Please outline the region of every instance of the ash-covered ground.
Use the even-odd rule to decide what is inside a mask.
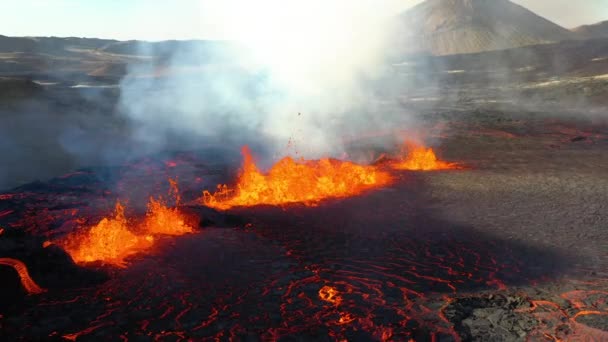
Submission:
[[[143,159],[120,167],[87,169],[45,182],[33,183],[0,195],[1,257],[18,258],[26,263],[34,280],[48,291],[37,295],[25,295],[13,270],[3,267],[1,333],[3,340],[116,340],[186,340],[190,339],[285,340],[474,340],[603,340],[608,338],[608,237],[606,232],[608,193],[608,132],[605,126],[588,120],[555,120],[531,113],[502,113],[499,120],[482,117],[467,121],[453,113],[442,127],[438,154],[467,166],[461,170],[423,172],[391,171],[397,179],[392,185],[355,197],[325,201],[314,207],[302,206],[237,208],[222,214],[193,203],[202,189],[234,180],[233,167],[219,164],[211,152],[178,153],[171,156]],[[129,197],[135,214],[143,212],[135,204],[150,194],[163,193],[167,177],[178,177],[186,202],[182,210],[198,216],[201,222],[195,234],[161,240],[150,253],[133,256],[126,270],[97,265],[82,267],[73,265],[66,254],[55,246],[43,248],[42,243],[109,214],[116,197]]]

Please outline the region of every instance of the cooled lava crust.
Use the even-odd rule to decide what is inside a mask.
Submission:
[[[3,301],[0,318],[0,338],[28,340],[179,340],[183,339],[290,340],[426,340],[453,341],[469,337],[459,322],[471,315],[458,299],[480,291],[503,292],[514,286],[531,284],[555,277],[571,259],[548,250],[499,239],[441,219],[428,205],[429,201],[420,190],[425,182],[412,172],[395,172],[396,181],[392,185],[350,198],[325,201],[314,207],[302,206],[235,208],[227,212],[218,212],[192,204],[183,210],[201,215],[199,228],[194,234],[160,239],[150,252],[132,257],[124,270],[100,265],[75,266],[65,253],[53,246],[42,248],[42,242],[65,234],[108,213],[116,199],[129,195],[129,203],[138,203],[136,198],[162,192],[167,176],[178,176],[184,189],[184,198],[194,200],[202,188],[211,186],[231,177],[221,166],[207,164],[189,155],[179,155],[170,161],[145,160],[119,168],[83,170],[45,183],[33,183],[0,196],[0,225],[6,230],[0,237],[3,256],[18,258],[28,265],[33,279],[48,291],[34,295],[26,295],[12,270],[1,268]],[[529,309],[534,304],[520,299],[518,308]],[[524,326],[524,333],[534,328]],[[507,305],[504,297],[498,304]]]

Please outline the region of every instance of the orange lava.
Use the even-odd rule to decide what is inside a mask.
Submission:
[[[331,303],[335,305],[339,305],[341,303],[342,299],[338,290],[333,287],[329,286],[323,286],[319,291],[319,298],[324,301]]]
[[[36,284],[34,280],[30,277],[29,273],[25,264],[19,260],[10,258],[0,258],[0,265],[10,266],[17,272],[20,278],[22,285],[29,294],[39,294],[46,291]]]
[[[101,261],[121,267],[125,266],[125,258],[141,250],[149,247],[151,241],[144,239],[130,231],[128,226],[128,222],[124,214],[124,208],[119,202],[116,204],[114,216],[109,218],[103,218],[99,223],[83,234],[77,234],[69,237],[64,244],[65,249],[76,263],[84,263],[97,261]]]
[[[193,232],[194,231],[192,227],[185,223],[183,215],[179,212],[177,208],[170,208],[164,203],[162,198],[156,199],[151,197],[148,204],[148,210],[145,221],[145,229],[148,234],[157,234],[178,236]],[[174,198],[176,207],[180,205],[181,199],[176,181],[169,178],[170,188],[169,195]]]
[[[460,168],[458,164],[439,160],[432,148],[427,148],[412,141],[405,141],[405,147],[407,154],[404,158],[392,164],[393,168],[401,170],[407,170],[424,171],[435,170],[456,169]]]
[[[303,203],[307,205],[315,205],[322,199],[353,196],[372,188],[389,184],[391,179],[388,173],[383,172],[372,166],[363,166],[351,162],[334,160],[325,158],[317,161],[297,160],[287,157],[282,159],[271,168],[267,174],[261,173],[254,162],[249,150],[245,145],[242,150],[244,158],[244,164],[235,190],[230,189],[225,185],[219,185],[216,193],[212,194],[206,190],[203,194],[203,203],[207,206],[223,210],[236,206],[277,205],[292,203]]]
[[[151,247],[154,241],[154,235],[171,235],[176,236],[194,232],[193,228],[185,223],[185,219],[178,209],[167,207],[162,198],[156,199],[151,197],[148,204],[148,210],[145,218],[141,224],[132,224],[126,219],[123,206],[117,201],[113,217],[105,218],[85,232],[78,232],[70,236],[61,244],[76,263],[86,263],[98,261],[120,267],[126,267],[126,258],[132,255],[143,251]],[[170,179],[171,188],[170,195],[174,196],[176,204],[179,204],[180,198],[176,183]]]
[[[177,208],[168,208],[161,200],[157,200],[151,197],[148,206],[148,211],[146,215],[145,224],[146,232],[149,234],[156,234],[177,236],[186,234],[194,231],[192,227],[186,224],[183,215],[179,212]]]

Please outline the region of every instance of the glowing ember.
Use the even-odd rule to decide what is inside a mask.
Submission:
[[[313,205],[326,198],[346,197],[358,194],[368,189],[388,184],[391,177],[386,173],[379,171],[374,167],[359,165],[349,162],[327,159],[323,159],[316,161],[294,160],[288,157],[281,160],[271,168],[268,174],[262,174],[255,164],[248,148],[244,147],[242,151],[244,158],[244,165],[239,178],[236,190],[231,190],[225,185],[218,186],[218,190],[214,195],[205,190],[203,194],[203,201],[205,205],[219,209],[226,209],[236,206],[252,206],[264,204],[275,205],[300,202],[309,205]]]
[[[355,317],[351,314],[342,312],[341,314],[340,312],[340,317],[338,323],[339,324],[343,325],[353,323],[351,322],[355,321]]]
[[[335,305],[339,305],[341,303],[342,299],[340,295],[339,296],[339,291],[333,287],[329,286],[323,286],[319,291],[319,298],[323,300],[324,301],[331,303]]]
[[[116,204],[114,217],[102,219],[98,224],[83,234],[78,234],[71,236],[62,244],[67,252],[71,255],[75,262],[80,263],[99,261],[121,267],[126,265],[125,258],[151,247],[154,240],[154,235],[171,235],[176,236],[194,232],[193,228],[185,223],[185,219],[178,209],[167,207],[162,198],[156,199],[151,197],[149,201],[146,216],[141,226],[134,230],[129,229],[129,224],[124,214],[124,208],[120,203]],[[175,200],[176,205],[179,205],[180,197],[176,181],[170,180],[170,194]]]
[[[411,141],[406,141],[405,145],[407,152],[407,156],[403,159],[393,164],[394,169],[407,170],[420,170],[424,171],[433,170],[456,169],[459,168],[458,164],[438,160],[432,148],[427,148]]]
[[[0,258],[0,265],[10,266],[17,272],[20,278],[22,285],[29,294],[39,294],[45,291],[45,290],[38,286],[35,282],[30,276],[25,264],[19,260],[14,259],[10,258]]]

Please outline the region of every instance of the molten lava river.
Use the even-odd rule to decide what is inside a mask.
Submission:
[[[608,336],[588,322],[608,312],[608,291],[575,289],[554,300],[532,300],[522,291],[527,286],[551,282],[557,264],[549,252],[498,238],[437,218],[422,190],[423,170],[443,169],[447,172],[467,172],[454,164],[440,161],[430,149],[409,144],[406,154],[389,163],[369,166],[328,159],[316,161],[281,159],[266,174],[258,169],[249,150],[243,149],[244,165],[234,181],[227,166],[195,153],[178,153],[170,157],[143,159],[118,168],[86,169],[45,182],[32,183],[0,195],[0,271],[4,282],[0,299],[0,339],[5,340],[218,340],[455,341],[471,339],[463,321],[483,309],[501,322],[511,322],[514,333],[535,340],[562,340],[567,328],[569,337],[602,341]]]

